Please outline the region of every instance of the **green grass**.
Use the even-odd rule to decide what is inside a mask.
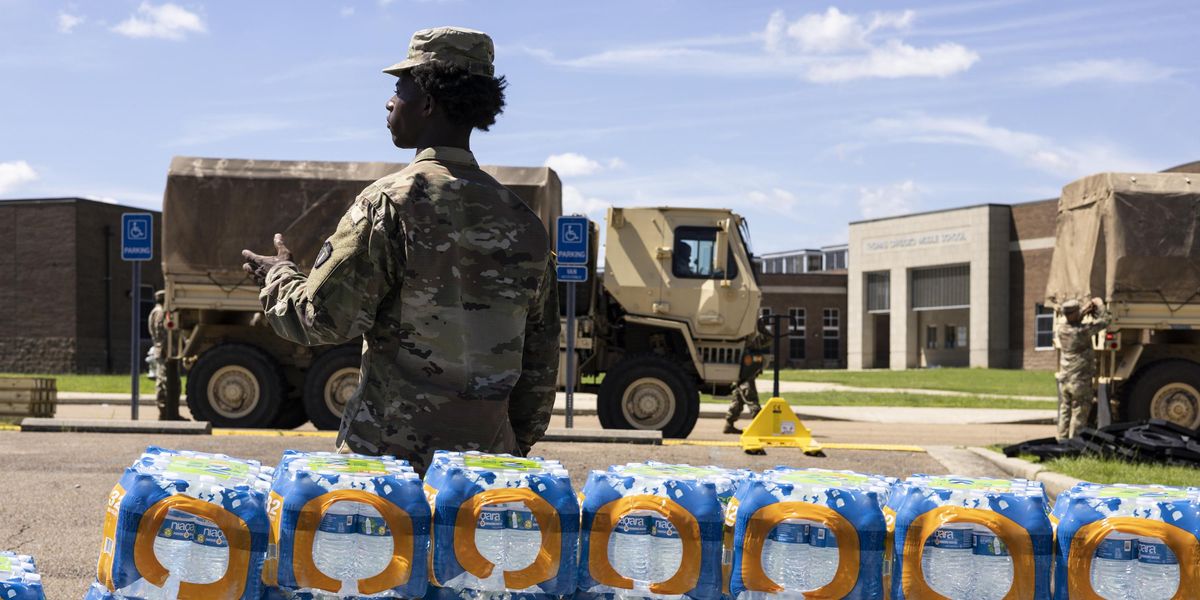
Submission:
[[[883,406],[945,408],[1033,409],[1053,409],[1057,405],[1052,401],[1029,401],[1013,399],[981,398],[973,396],[950,396],[879,392],[815,392],[811,393],[783,393],[782,397],[792,406]],[[702,402],[729,403],[729,397],[716,397],[705,394],[701,396]],[[760,393],[760,400],[765,402],[767,395]]]
[[[1153,484],[1177,486],[1195,486],[1200,479],[1200,469],[1189,467],[1133,463],[1124,461],[1091,457],[1059,458],[1042,464],[1048,469],[1086,481],[1102,483]]]
[[[46,377],[56,379],[56,389],[61,392],[121,393],[129,393],[131,383],[129,374],[117,375],[84,375],[62,374],[22,374],[2,373],[0,377]],[[155,389],[154,382],[143,375],[140,380],[140,391],[144,394],[153,394]]]
[[[1056,397],[1056,388],[1053,371],[964,368],[938,368],[934,369],[916,369],[901,371],[879,370],[854,371],[838,370],[800,370],[796,369],[780,370],[780,381],[801,381],[834,383],[857,387],[923,389],[996,394]],[[768,370],[761,377],[768,380],[773,375]]]

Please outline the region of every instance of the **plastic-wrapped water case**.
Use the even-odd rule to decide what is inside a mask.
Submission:
[[[36,566],[31,556],[4,551],[0,551],[0,599],[7,600],[44,600],[45,596],[42,588],[41,577],[37,572]]]
[[[1053,513],[1058,520],[1055,577],[1056,599],[1131,598],[1150,600],[1196,597],[1200,588],[1200,489],[1159,486],[1109,485],[1081,483],[1057,497]]]
[[[638,596],[660,598],[686,596],[698,600],[714,600],[722,596],[724,575],[723,532],[725,510],[732,500],[738,484],[749,473],[710,466],[669,465],[653,461],[612,467],[606,471],[592,471],[583,491],[583,514],[579,574],[579,597]]]
[[[123,475],[107,499],[97,580],[88,590],[87,600],[128,599],[258,599],[262,594],[261,570],[267,547],[266,496],[270,471],[255,461],[240,460],[223,455],[150,447]]]
[[[1027,481],[947,476],[914,475],[895,486],[889,505],[895,510],[894,561],[892,596],[895,600],[942,597],[998,600],[1006,598],[1050,600],[1050,567],[1053,555],[1053,531],[1049,517],[1049,504],[1041,483]]]
[[[779,467],[743,481],[726,515],[735,520],[731,593],[738,600],[763,600],[780,597],[797,598],[811,597],[860,599],[884,598],[883,580],[887,526],[884,511],[894,479],[845,471]]]
[[[566,596],[574,593],[579,527],[579,504],[566,470],[557,461],[470,452],[436,451],[425,479],[425,491],[433,512],[431,579],[431,598],[504,597],[540,598]]]
[[[269,502],[270,550],[263,573],[265,581],[277,595],[287,598],[420,598],[427,590],[426,570],[431,514],[418,476],[406,462],[390,457],[287,451],[276,471]]]

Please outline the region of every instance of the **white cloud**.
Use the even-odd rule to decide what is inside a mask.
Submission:
[[[36,181],[39,177],[36,171],[25,160],[16,160],[18,161],[0,162],[0,194],[6,193],[26,183]]]
[[[185,124],[183,135],[169,142],[168,146],[185,146],[209,144],[248,135],[279,131],[293,127],[294,123],[275,117],[264,115],[222,115],[224,116],[205,117]]]
[[[545,49],[522,49],[528,54],[549,63],[570,68],[644,70],[713,74],[725,76],[769,76],[792,75],[817,83],[838,82],[868,78],[947,77],[967,70],[979,60],[978,53],[957,43],[946,42],[917,47],[900,39],[917,17],[914,11],[878,12],[861,15],[846,13],[832,7],[823,12],[805,14],[790,22],[783,11],[777,11],[770,16],[763,30],[753,35],[677,41],[607,50],[571,59],[561,59]]]
[[[72,33],[74,29],[85,21],[85,17],[69,13],[64,11],[60,11],[57,16],[57,28],[60,33]]]
[[[341,8],[339,13],[341,17],[352,17],[355,13],[355,8],[351,6],[346,6]]]
[[[916,197],[919,192],[918,188],[912,180],[907,180],[900,183],[876,187],[859,187],[859,193],[858,206],[863,218],[872,219],[896,216],[913,212],[916,205]]]
[[[206,25],[199,15],[175,4],[167,3],[157,6],[147,2],[141,2],[136,13],[114,27],[113,31],[131,38],[156,38],[172,40],[181,40],[191,33],[203,33],[207,31]]]
[[[768,191],[754,190],[746,194],[745,201],[755,206],[766,210],[777,211],[781,213],[790,213],[797,205],[799,200],[795,194],[789,191],[779,188],[772,188]]]
[[[1082,82],[1145,83],[1164,80],[1175,74],[1175,69],[1158,65],[1142,60],[1114,59],[1091,59],[1078,61],[1067,61],[1033,67],[1027,71],[1027,78],[1035,84],[1046,86],[1063,86]]]
[[[543,164],[554,170],[562,177],[571,177],[592,175],[606,169],[612,170],[626,167],[624,161],[615,157],[602,162],[574,152],[550,155]]]
[[[581,214],[589,216],[593,220],[602,220],[607,210],[612,204],[602,199],[586,196],[581,190],[574,186],[564,185],[562,190],[563,214]]]
[[[1109,170],[1122,171],[1149,171],[1154,169],[1144,161],[1127,156],[1117,146],[1101,141],[1088,141],[1073,145],[1062,144],[1042,135],[1010,129],[990,124],[986,117],[936,117],[920,114],[903,118],[875,119],[867,130],[870,136],[882,135],[898,142],[905,142],[966,145],[987,148],[1020,160],[1034,168],[1057,176],[1076,177],[1091,173]]]

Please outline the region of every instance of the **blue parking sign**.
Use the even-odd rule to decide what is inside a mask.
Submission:
[[[560,282],[587,282],[587,265],[560,265],[556,267],[557,279]]]
[[[557,220],[557,235],[556,242],[557,264],[562,265],[584,265],[588,264],[589,239],[589,223],[587,218],[583,216],[560,216]]]
[[[153,259],[153,215],[149,213],[123,213],[122,218],[121,258],[125,261],[148,261]]]

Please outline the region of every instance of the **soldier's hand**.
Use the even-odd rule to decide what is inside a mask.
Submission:
[[[245,249],[241,252],[246,261],[243,268],[260,286],[265,284],[266,277],[271,268],[283,262],[292,262],[292,255],[289,249],[285,245],[282,234],[276,233],[273,240],[277,255],[273,256],[265,256],[256,254]]]

